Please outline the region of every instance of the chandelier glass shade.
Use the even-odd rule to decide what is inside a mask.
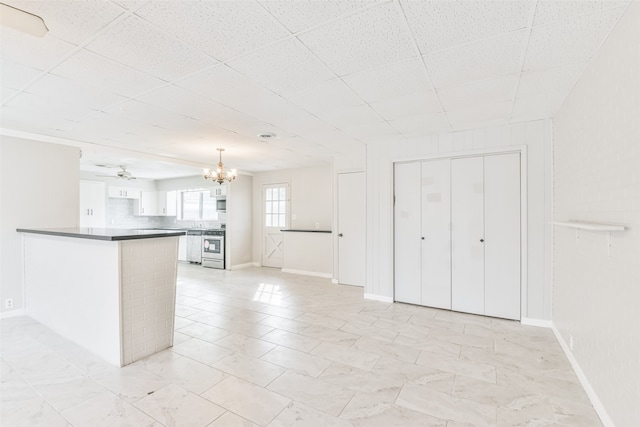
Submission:
[[[225,173],[224,168],[222,161],[222,151],[224,151],[224,148],[217,148],[217,151],[219,151],[219,161],[215,170],[208,169],[204,169],[203,174],[204,179],[210,179],[215,182],[221,184],[225,181],[232,182],[237,176],[237,169],[231,169]]]

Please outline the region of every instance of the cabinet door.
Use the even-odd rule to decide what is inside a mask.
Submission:
[[[95,181],[80,181],[80,227],[105,227],[105,187],[104,183]]]
[[[166,216],[167,214],[167,192],[165,191],[159,191],[155,194],[157,194],[157,207],[156,212],[158,216]]]
[[[520,205],[521,201],[520,192],[520,161],[519,154],[503,154],[484,157],[484,172],[485,248],[485,315],[520,320],[521,261],[520,256],[521,252],[520,235],[521,228]]]
[[[139,210],[139,215],[144,216],[153,216],[157,215],[157,192],[153,191],[141,191],[140,195]]]
[[[422,237],[422,293],[421,304],[432,307],[451,309],[451,261],[450,206],[451,182],[450,159],[421,162],[421,192],[422,214],[421,219]]]
[[[451,163],[451,203],[452,277],[452,310],[478,314],[484,314],[484,197],[483,157],[474,157],[473,158],[453,159]]]
[[[124,189],[121,187],[117,187],[112,186],[108,187],[108,197],[111,198],[123,198],[125,197],[124,193]]]
[[[80,227],[91,227],[91,214],[92,199],[93,195],[91,191],[92,190],[91,183],[82,181],[81,180],[79,190],[79,200],[80,212],[79,223]]]
[[[394,275],[395,301],[417,304],[421,304],[422,299],[421,294],[421,192],[420,184],[421,166],[419,162],[396,164],[394,170],[394,191],[395,195],[394,218],[395,233],[394,246]]]
[[[177,214],[177,191],[173,190],[166,193],[166,213],[164,213],[168,216],[176,216]]]

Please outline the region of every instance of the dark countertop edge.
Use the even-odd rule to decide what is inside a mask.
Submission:
[[[93,240],[112,241],[118,241],[167,237],[178,237],[186,234],[183,232],[171,232],[147,234],[132,234],[110,235],[100,235],[77,232],[69,232],[49,230],[39,229],[27,229],[19,228],[15,230],[19,232],[37,234],[58,236]]]
[[[331,230],[327,230],[307,229],[282,229],[279,231],[284,232],[302,232],[321,233],[332,233],[332,231]]]

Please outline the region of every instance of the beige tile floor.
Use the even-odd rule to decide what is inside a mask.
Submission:
[[[179,270],[175,347],[123,368],[113,368],[26,316],[1,320],[1,426],[136,426],[230,426],[448,426],[598,426],[602,425],[551,331],[514,322],[421,307],[364,300],[362,288],[334,285],[327,280],[281,273],[276,269],[256,268],[228,272],[181,264]]]

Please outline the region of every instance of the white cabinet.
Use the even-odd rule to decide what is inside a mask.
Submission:
[[[210,197],[215,197],[226,196],[227,194],[227,189],[226,185],[219,185],[218,187],[214,187],[210,192]]]
[[[158,210],[158,193],[155,191],[141,191],[140,196],[138,207],[138,215],[143,216],[155,216],[159,215]]]
[[[105,183],[96,181],[80,181],[79,203],[80,207],[80,227],[84,227],[101,228],[105,227]]]
[[[108,189],[108,197],[113,198],[121,198],[138,199],[140,198],[141,190],[137,189],[128,188],[122,187],[116,187],[110,186]]]
[[[177,212],[177,191],[173,190],[174,191],[161,191],[157,192],[157,215],[162,216],[176,216]]]
[[[520,319],[521,206],[520,183],[520,154],[512,153],[395,164],[395,209],[394,213],[395,233],[395,297],[397,301],[511,319]]]
[[[187,261],[187,240],[186,236],[181,236],[179,237],[178,256],[178,260],[181,261]]]

